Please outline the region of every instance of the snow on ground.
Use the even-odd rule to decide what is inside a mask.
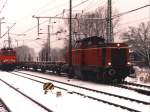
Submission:
[[[150,69],[148,68],[141,68],[137,66],[134,66],[135,72],[136,73],[132,74],[135,78],[128,77],[127,76],[126,81],[139,83],[140,84],[149,85],[150,87]]]
[[[15,91],[14,91],[7,86],[3,83],[0,81],[0,96],[2,100],[3,98],[4,102],[6,102],[8,106],[12,112],[30,112],[32,108],[32,112],[47,112],[45,111],[35,104],[31,102],[23,96],[18,93]]]
[[[65,88],[71,91],[75,91],[80,93],[80,92],[85,94],[89,96],[91,96],[91,95],[97,98],[103,99],[103,100],[112,102],[113,103],[121,104],[125,106],[130,108],[135,109],[135,108],[139,110],[143,110],[143,107],[148,110],[149,108],[142,104],[140,106],[135,102],[130,102],[126,100],[120,100],[120,98],[117,98],[115,97],[102,94],[97,94],[96,92],[92,92],[87,90],[74,87],[71,87],[67,85],[61,84],[56,82],[50,81],[51,82],[56,86],[58,86],[64,88]],[[26,77],[33,78],[36,80],[39,80],[43,82],[48,82],[48,80],[43,79],[31,76],[27,76],[26,74]],[[113,87],[107,86],[105,86],[105,89],[110,88],[111,91],[114,90]],[[147,102],[149,102],[148,97],[145,98]],[[74,80],[75,85],[76,84],[79,85],[78,82],[77,80],[76,83],[75,82]],[[89,85],[88,87],[91,87],[89,86],[91,85],[87,83],[84,85]],[[119,90],[117,89],[119,88],[115,88],[117,91]],[[20,74],[22,73],[19,74],[24,76],[24,74]],[[99,85],[96,85],[100,87],[100,83]],[[121,89],[119,89],[120,90],[119,92],[120,94]],[[127,91],[128,93],[131,91]],[[62,78],[61,81],[63,80]],[[42,74],[41,75],[42,77]],[[130,95],[131,97],[131,94]]]
[[[123,110],[118,107],[115,107],[111,105],[105,104],[101,102],[95,101],[88,98],[84,97],[74,94],[69,94],[68,92],[61,90],[55,88],[53,92],[49,92],[46,94],[44,94],[43,87],[43,85],[39,83],[31,81],[32,80],[26,80],[20,77],[12,75],[6,72],[0,72],[0,79],[2,79],[14,86],[37,101],[38,101],[49,108],[55,112],[101,112],[125,112],[128,110]],[[28,103],[26,98],[22,97],[21,96],[19,93],[13,91],[7,86],[4,83],[0,82],[0,97],[6,102],[8,107],[13,111],[11,112],[44,112],[44,110],[42,110],[33,103],[32,102]],[[57,97],[55,93],[58,91],[61,91],[63,96]]]
[[[150,98],[149,97],[138,93],[134,91],[124,89],[116,87],[108,86],[110,85],[99,84],[91,82],[87,82],[75,79],[69,79],[65,77],[62,77],[51,75],[40,73],[28,71],[21,71],[23,72],[36,75],[37,76],[41,76],[43,77],[52,79],[67,83],[71,84],[75,84],[80,86],[89,88],[102,91],[109,93],[115,94],[131,98],[144,101],[150,102]]]

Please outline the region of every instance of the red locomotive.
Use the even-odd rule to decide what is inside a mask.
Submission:
[[[129,60],[129,48],[127,44],[123,43],[105,43],[105,41],[103,38],[95,36],[91,37],[90,37],[82,39],[78,41],[76,41],[75,45],[72,50],[72,68],[75,76],[85,80],[93,80],[105,82],[119,81],[119,82],[125,79],[130,74],[134,72],[133,68]],[[69,63],[68,54],[67,52],[66,64],[67,63]]]
[[[14,49],[10,48],[2,48],[0,51],[0,69],[5,70],[14,70],[16,67],[16,51]]]

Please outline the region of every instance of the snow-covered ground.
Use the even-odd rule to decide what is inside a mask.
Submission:
[[[4,101],[10,109],[11,110],[13,111],[11,112],[31,112],[31,110],[34,112],[46,112],[38,106],[32,102],[30,101],[26,98],[20,94],[9,87],[2,82],[0,80],[0,95],[1,99],[5,100]]]
[[[48,92],[47,94],[44,94],[43,87],[43,85],[39,83],[34,82],[30,80],[26,80],[22,78],[15,76],[12,77],[11,74],[9,74],[5,72],[0,72],[0,78],[6,81],[10,84],[14,86],[37,101],[41,102],[41,103],[55,112],[99,112],[100,110],[104,112],[106,111],[119,112],[125,112],[128,110],[123,110],[119,108],[100,102],[88,99],[89,98],[84,98],[81,96],[73,94],[69,94],[65,91],[62,91],[61,89],[62,95],[61,97],[56,97],[55,91],[61,91],[57,89],[52,92]],[[45,112],[42,110],[38,110],[38,108],[34,106],[35,104],[28,103],[27,104],[25,99],[22,98],[21,99],[19,94],[15,92],[11,89],[1,82],[0,91],[0,97],[6,102],[8,107],[13,111],[11,112]]]
[[[148,68],[141,68],[137,66],[134,66],[135,72],[133,75],[132,73],[133,77],[136,77],[134,78],[128,77],[127,76],[126,81],[139,83],[140,84],[149,85],[150,87],[150,69]]]
[[[99,111],[105,112],[109,111],[114,112],[125,112],[128,110],[124,110],[118,107],[115,107],[111,105],[105,104],[101,102],[95,101],[85,97],[74,94],[70,94],[66,91],[60,90],[56,88],[51,92],[50,91],[46,94],[44,94],[43,87],[43,85],[39,83],[30,80],[26,80],[20,77],[12,75],[6,72],[1,72],[0,70],[0,79],[4,80],[13,86],[15,86],[17,89],[22,91],[37,101],[38,101],[49,108],[55,112],[101,112]],[[18,93],[14,91],[3,83],[1,81],[0,84],[0,96],[11,110],[13,111],[11,112],[45,112],[45,111],[29,100],[22,96]],[[150,100],[148,96],[141,95],[135,92],[126,90],[112,88],[112,87],[104,85],[100,85],[93,83],[87,82],[89,83],[85,83],[81,81],[78,81],[78,85],[81,85],[85,87],[89,87],[93,89],[100,90],[108,92],[125,96],[130,97],[141,100],[148,101],[150,102]],[[44,77],[48,77],[63,81],[64,82],[75,83],[75,79],[68,80],[67,78],[63,77],[59,77],[53,76],[43,75]],[[58,97],[57,97],[56,93],[57,91],[61,91],[62,95]],[[149,112],[149,108],[143,108],[143,112]],[[40,76],[41,76],[41,73],[33,73]],[[115,99],[110,99],[113,100]],[[29,103],[26,102],[28,101]]]
[[[37,75],[35,76],[40,76],[41,78],[41,76],[45,78],[49,78],[55,80],[61,81],[62,82],[71,84],[76,85],[77,85],[88,88],[98,90],[105,92],[114,94],[119,95],[121,95],[127,97],[136,99],[145,101],[149,102],[150,100],[147,98],[150,98],[146,96],[138,93],[134,91],[126,90],[122,90],[122,88],[115,87],[103,84],[101,84],[85,81],[84,82],[80,80],[74,79],[69,79],[66,77],[62,77],[51,75],[49,75],[41,73],[27,71],[23,71],[21,72]],[[39,79],[42,81],[48,82],[45,80]],[[31,76],[26,76],[29,77],[33,77]],[[55,84],[57,83],[51,82]],[[121,93],[119,92],[122,91]],[[138,96],[140,97],[137,97]]]

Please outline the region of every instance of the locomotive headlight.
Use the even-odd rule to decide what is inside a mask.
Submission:
[[[131,65],[131,62],[127,62],[128,65]]]
[[[129,49],[129,53],[132,53],[132,51],[133,50]]]
[[[111,62],[108,62],[108,65],[111,66],[112,65]]]
[[[118,42],[117,46],[120,47],[120,44]]]

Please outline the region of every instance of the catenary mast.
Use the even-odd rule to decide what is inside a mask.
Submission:
[[[112,1],[110,0],[108,0],[107,9],[107,20],[106,18],[107,22],[107,27],[106,32],[107,40],[108,44],[110,42],[114,42],[113,36],[113,32],[112,21]]]

